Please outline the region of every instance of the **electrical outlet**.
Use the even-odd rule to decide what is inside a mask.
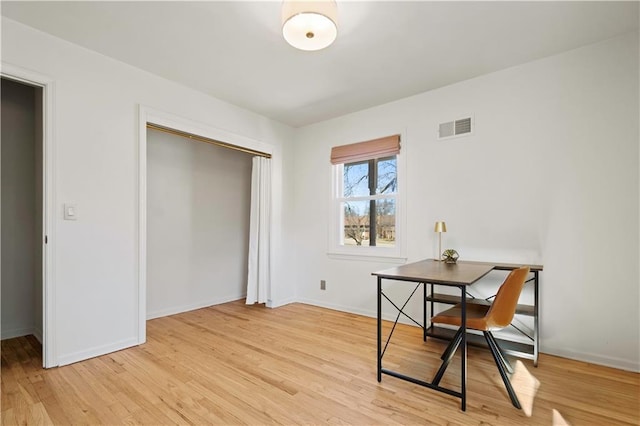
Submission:
[[[326,290],[326,282],[325,280],[321,280],[320,283],[320,289],[322,290]]]

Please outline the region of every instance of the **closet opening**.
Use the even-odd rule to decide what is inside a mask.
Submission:
[[[272,185],[270,159],[277,147],[245,136],[141,105],[139,109],[138,182],[138,344],[146,342],[147,320],[241,299],[248,293],[266,297],[267,306],[271,301],[270,266],[270,236],[273,224],[270,218]]]
[[[251,198],[252,159],[259,152],[201,136],[147,123],[146,142],[146,235],[147,320],[241,299],[246,296]]]
[[[42,361],[44,326],[44,290],[44,193],[43,128],[44,120],[43,88],[18,81],[3,76],[1,80],[1,176],[1,224],[1,276],[0,280],[1,304],[1,333],[2,345],[20,346],[23,351],[38,353]]]

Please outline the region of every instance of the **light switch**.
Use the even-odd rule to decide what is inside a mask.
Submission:
[[[64,220],[77,220],[77,209],[75,204],[71,204],[65,203],[64,206]]]

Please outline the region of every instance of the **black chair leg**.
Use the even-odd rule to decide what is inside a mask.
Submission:
[[[486,331],[483,331],[484,337],[487,341],[490,350],[499,372],[505,387],[507,388],[507,392],[512,403],[515,408],[521,409],[520,402],[517,397],[510,380],[504,367],[500,358],[500,349],[494,345],[493,340],[488,336]]]
[[[443,362],[440,367],[433,379],[432,384],[438,386],[445,372],[462,340],[462,333],[460,328],[459,334],[457,332],[452,341],[445,351],[447,356],[443,359]]]
[[[459,328],[447,347],[441,356],[441,360],[445,361],[444,360],[449,357],[453,347],[458,344],[459,346],[459,342],[457,343],[455,342],[461,340],[462,330],[462,328]]]
[[[487,336],[492,340],[494,347],[498,349],[498,352],[500,356],[500,358],[503,363],[503,365],[509,374],[513,374],[514,370],[507,358],[506,355],[495,339],[495,338],[491,332],[487,332]]]

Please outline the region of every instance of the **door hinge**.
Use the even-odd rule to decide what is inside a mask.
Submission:
[[[44,238],[44,243],[47,244],[48,242],[48,237],[46,234]]]

